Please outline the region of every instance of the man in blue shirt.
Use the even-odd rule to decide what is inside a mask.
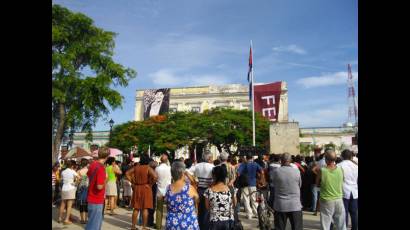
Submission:
[[[242,189],[241,196],[241,200],[243,200],[248,218],[248,219],[252,219],[252,213],[256,219],[257,216],[257,212],[256,193],[251,194],[251,199],[248,198],[250,198],[249,194],[250,194],[255,191],[256,191],[256,181],[257,173],[263,173],[262,169],[258,164],[253,161],[253,157],[252,154],[248,154],[246,158],[246,162],[243,163],[239,166],[238,171],[238,175],[239,177],[242,173],[246,173],[248,178],[248,186],[243,188]]]

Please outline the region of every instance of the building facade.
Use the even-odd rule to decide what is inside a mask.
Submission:
[[[190,87],[170,88],[169,112],[182,111],[187,111],[202,112],[206,110],[218,107],[227,108],[231,108],[240,110],[245,109],[250,109],[251,104],[249,98],[249,85],[233,84],[218,86],[214,85],[204,86]],[[278,118],[278,122],[286,122],[288,119],[288,108],[287,87],[286,82],[282,82],[282,91],[280,99]],[[137,90],[136,95],[135,117],[135,121],[142,121],[144,112],[143,103],[143,96],[144,90]]]
[[[287,152],[291,154],[296,155],[300,153],[299,146],[300,141],[299,136],[300,131],[298,122],[276,122],[270,124],[269,132],[270,146],[270,153],[277,153],[275,154]]]
[[[336,153],[340,155],[340,151],[347,148],[357,152],[357,145],[353,141],[354,136],[355,138],[356,132],[355,127],[314,127],[310,128],[300,128],[300,133],[299,142],[306,145],[311,144],[319,146],[323,146],[331,143],[335,144],[336,148]]]
[[[110,132],[108,131],[93,131],[92,133],[93,137],[93,141],[87,141],[85,138],[87,134],[86,132],[80,132],[74,133],[73,140],[73,146],[71,147],[80,147],[90,151],[92,146],[95,145],[99,147],[103,146],[107,143],[109,142]]]

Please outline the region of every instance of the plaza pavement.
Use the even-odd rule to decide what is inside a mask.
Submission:
[[[105,214],[102,229],[104,230],[131,229],[131,217],[132,211],[122,208],[116,209],[117,215],[110,216],[112,215]],[[58,214],[58,210],[55,206],[52,209],[52,230],[77,230],[84,229],[85,225],[80,224],[80,219],[79,210],[72,208],[72,214],[74,220],[73,224],[69,225],[65,225],[57,223]],[[315,230],[320,229],[319,221],[320,219],[319,215],[317,216],[312,215],[312,212],[303,212],[303,230]],[[255,217],[255,219],[248,220],[245,213],[241,210],[239,217],[242,223],[245,230],[250,229],[258,229],[258,221]],[[164,206],[164,208],[163,226],[165,223],[166,210]],[[289,220],[287,225],[286,230],[291,230]],[[153,229],[152,227],[147,229]]]

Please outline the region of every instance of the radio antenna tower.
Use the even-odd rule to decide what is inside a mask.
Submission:
[[[354,122],[354,126],[358,127],[357,126],[357,124],[358,112],[356,102],[356,98],[355,94],[354,83],[350,64],[348,64],[348,102],[349,106],[348,113],[348,122]]]

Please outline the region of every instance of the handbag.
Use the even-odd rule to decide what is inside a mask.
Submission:
[[[248,165],[249,164],[245,163],[245,168],[241,174],[236,179],[234,183],[234,185],[235,187],[241,189],[239,188],[247,187],[249,185],[248,180]]]

